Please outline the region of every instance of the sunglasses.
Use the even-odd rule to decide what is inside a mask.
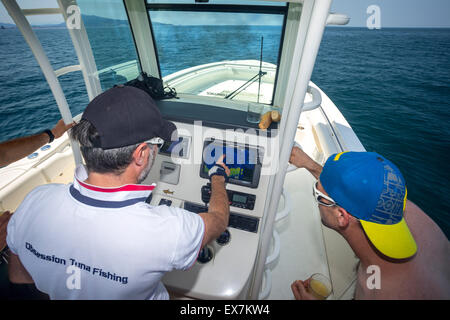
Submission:
[[[145,143],[155,145],[159,146],[158,147],[158,149],[159,151],[164,144],[164,140],[162,138],[158,137],[155,137],[151,139],[144,142]]]
[[[319,205],[322,205],[328,207],[336,206],[337,204],[333,199],[327,196],[317,189],[317,183],[319,182],[315,182],[313,186],[313,195],[316,201]],[[324,199],[330,202],[331,203],[323,202],[323,199]]]

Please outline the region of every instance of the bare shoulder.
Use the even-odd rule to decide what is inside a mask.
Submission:
[[[449,249],[449,243],[447,238],[439,226],[421,209],[417,205],[412,202],[408,200],[406,205],[405,214],[405,219],[416,241],[423,239],[427,239],[427,242],[432,241],[436,241]]]
[[[405,219],[410,230],[417,244],[418,248],[417,254],[409,260],[396,262],[388,261],[380,261],[380,279],[381,281],[379,290],[373,290],[368,288],[367,283],[369,276],[365,271],[365,267],[361,264],[358,270],[358,280],[355,298],[358,299],[450,299],[450,271],[448,267],[450,254],[450,247],[449,242],[445,235],[439,227],[426,213],[413,203],[408,201],[406,206],[405,215]]]
[[[418,253],[412,260],[410,264],[418,275],[421,274],[421,278],[428,279],[422,285],[422,290],[426,297],[431,297],[439,299],[445,298],[446,299],[450,298],[450,271],[448,268],[450,261],[450,243],[446,236],[437,224],[422,210],[412,202],[408,201],[405,212],[405,219],[410,230],[418,246]]]

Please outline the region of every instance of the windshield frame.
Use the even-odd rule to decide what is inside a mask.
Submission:
[[[277,62],[277,70],[275,76],[271,102],[269,105],[274,105],[274,102],[279,74],[280,65],[286,28],[288,12],[289,10],[289,2],[280,2],[280,5],[256,5],[224,4],[212,4],[204,3],[200,4],[172,3],[150,3],[146,2],[145,4],[152,40],[154,47],[154,54],[156,59],[158,70],[158,75],[161,80],[162,78],[161,67],[159,59],[158,46],[154,33],[152,21],[150,17],[150,11],[175,11],[180,12],[184,11],[195,12],[208,12],[231,13],[243,13],[266,14],[277,14],[283,16],[283,22],[281,28],[280,42],[279,44]]]

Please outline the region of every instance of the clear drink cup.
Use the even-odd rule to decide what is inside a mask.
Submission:
[[[310,277],[309,287],[308,285],[307,291],[313,295],[315,297],[320,300],[325,300],[332,292],[332,287],[331,282],[327,277],[322,274],[318,273],[314,274]]]
[[[260,122],[261,114],[263,110],[263,105],[258,103],[248,103],[247,110],[247,122],[252,123],[258,123]]]

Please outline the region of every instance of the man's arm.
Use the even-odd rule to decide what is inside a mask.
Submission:
[[[322,166],[309,157],[303,150],[297,147],[293,147],[290,157],[289,162],[299,168],[304,168],[308,170],[316,179],[318,179],[322,171]]]
[[[211,176],[211,195],[208,212],[199,214],[203,220],[205,225],[205,231],[202,243],[202,248],[211,241],[218,238],[221,233],[225,231],[228,225],[229,215],[229,202],[227,193],[225,187],[225,177],[218,175]],[[225,170],[228,176],[230,173],[229,169],[222,163],[223,157],[221,157],[217,164],[221,165]]]
[[[32,278],[22,264],[18,256],[14,254],[10,251],[8,261],[8,271],[10,284],[9,287],[9,294],[8,298],[14,300],[20,299],[21,300],[48,300],[49,296],[42,292],[37,289]]]
[[[18,256],[14,254],[9,249],[8,256],[8,265],[9,287],[9,291],[7,295],[7,299],[49,299],[48,295],[39,291],[36,287],[32,278],[23,265],[20,260]],[[11,216],[10,212],[5,212],[0,218],[6,217],[3,222],[5,226],[5,228]],[[6,238],[6,229],[1,232],[5,234],[0,235]]]
[[[7,245],[6,240],[7,230],[7,226],[12,214],[8,211],[1,213],[0,216],[0,251],[2,251],[6,246]]]
[[[42,146],[49,142],[49,136],[45,133],[38,134],[26,137],[23,137],[0,143],[0,167],[8,165],[23,158]],[[60,137],[70,128],[75,124],[66,125],[61,118],[58,122],[52,130],[51,130],[56,139]]]
[[[14,284],[33,284],[34,282],[33,280],[21,262],[18,256],[14,254],[10,251],[8,255],[8,273],[10,282]]]

